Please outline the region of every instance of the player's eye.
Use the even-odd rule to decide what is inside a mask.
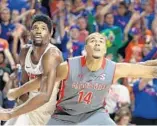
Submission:
[[[46,30],[46,28],[44,27],[41,28],[44,30]]]
[[[94,43],[94,40],[89,41],[92,43]]]
[[[100,43],[102,43],[104,42],[100,40]]]

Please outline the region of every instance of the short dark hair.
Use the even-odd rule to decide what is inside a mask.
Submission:
[[[32,26],[35,22],[40,21],[45,22],[43,23],[47,24],[47,26],[49,30],[50,34],[52,30],[52,24],[53,26],[51,19],[49,18],[50,17],[44,14],[36,14],[38,15],[34,15],[32,23]]]
[[[105,20],[108,15],[113,15],[113,13],[111,12],[109,12],[104,15]]]
[[[128,8],[127,4],[123,1],[119,3],[119,6],[123,6],[125,9],[129,9]]]

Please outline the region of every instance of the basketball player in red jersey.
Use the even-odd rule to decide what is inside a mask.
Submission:
[[[157,76],[157,66],[148,66],[140,64],[120,63],[116,63],[106,59],[104,56],[106,52],[106,38],[102,35],[98,33],[93,33],[88,36],[86,40],[86,47],[85,47],[87,54],[86,56],[77,57],[71,58],[66,62],[61,63],[57,68],[51,78],[53,78],[51,82],[51,90],[46,87],[45,93],[47,90],[53,92],[53,88],[55,84],[53,79],[59,80],[64,80],[61,86],[60,93],[60,98],[58,101],[56,110],[49,121],[47,125],[66,125],[70,124],[83,125],[112,125],[116,124],[110,119],[109,114],[104,111],[104,97],[108,94],[108,90],[111,84],[118,79],[123,77],[127,77],[156,78]],[[24,113],[27,111],[31,111],[36,108],[42,105],[42,100],[37,97],[33,97],[34,100],[31,104],[27,102],[29,108],[25,111],[20,108],[14,109],[8,112],[0,112],[0,118],[2,120],[12,118]],[[13,94],[14,98],[32,90],[32,85],[27,84],[17,89]],[[37,80],[41,79],[39,76],[36,80],[32,81],[33,88],[40,88],[40,84]],[[153,65],[151,60],[149,63],[142,63],[149,65],[149,64]],[[38,104],[34,103],[37,99],[39,100]],[[156,63],[157,61],[153,62]]]

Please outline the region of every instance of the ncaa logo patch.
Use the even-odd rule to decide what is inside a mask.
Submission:
[[[100,80],[105,80],[106,76],[106,74],[102,74],[99,76]]]

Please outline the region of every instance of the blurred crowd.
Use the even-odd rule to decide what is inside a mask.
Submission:
[[[156,59],[157,55],[157,0],[0,0],[0,106],[6,108],[10,108],[14,107],[15,103],[14,101],[9,101],[6,96],[9,89],[13,87],[9,82],[10,76],[19,62],[19,54],[22,47],[32,43],[30,33],[31,19],[34,14],[43,13],[51,17],[53,24],[53,31],[51,43],[57,46],[62,52],[64,60],[70,57],[85,55],[84,47],[86,38],[90,33],[99,32],[107,37],[107,49],[106,58],[110,59],[116,62],[129,62],[133,63],[146,61],[147,60]],[[108,97],[106,99],[105,109],[116,122],[119,125],[157,125],[157,79],[123,78],[116,82],[110,88]]]

